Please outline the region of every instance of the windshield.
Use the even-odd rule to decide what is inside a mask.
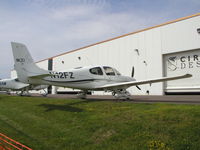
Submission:
[[[115,76],[115,74],[114,70],[110,67],[105,67],[104,65],[103,69],[104,68],[106,75],[111,76]]]

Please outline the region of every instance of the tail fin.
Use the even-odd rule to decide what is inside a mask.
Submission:
[[[14,63],[15,63],[14,68],[16,70],[18,77],[20,81],[28,83],[26,82],[30,81],[27,79],[31,77],[43,76],[49,74],[49,72],[40,68],[34,63],[33,59],[30,54],[27,48],[24,44],[13,42],[11,42],[12,50],[13,51]]]

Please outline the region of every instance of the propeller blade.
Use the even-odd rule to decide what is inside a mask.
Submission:
[[[133,65],[132,70],[131,76],[133,79],[135,71],[135,70]],[[140,87],[136,85],[136,87],[140,90],[142,89]]]
[[[134,77],[134,71],[135,73],[134,69],[135,70],[133,66],[132,69],[131,77]]]
[[[142,89],[140,87],[136,85],[136,87],[140,90]]]

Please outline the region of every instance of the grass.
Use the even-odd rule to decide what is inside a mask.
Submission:
[[[166,104],[137,104],[129,102],[106,101],[70,99],[60,99],[32,97],[20,97],[0,95],[0,132],[36,150],[149,150],[157,150],[195,150],[200,149],[200,105],[188,105]]]

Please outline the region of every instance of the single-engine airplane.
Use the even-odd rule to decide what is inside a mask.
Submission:
[[[41,95],[46,96],[48,94],[44,89],[48,87],[47,85],[33,85],[20,82],[18,78],[13,78],[15,79],[1,79],[0,82],[0,89],[3,90],[7,91],[8,95],[11,91],[16,91],[16,94],[21,96],[24,95],[29,95],[29,91],[32,90],[44,90],[44,93]]]
[[[163,77],[155,79],[144,80],[138,81],[134,78],[126,76],[122,76],[116,69],[109,66],[89,66],[76,68],[67,70],[63,72],[57,71],[49,71],[38,67],[34,62],[27,48],[24,44],[13,42],[11,42],[15,65],[15,70],[17,71],[18,79],[22,82],[28,84],[39,85],[37,84],[52,85],[76,89],[80,89],[79,98],[86,98],[87,91],[105,91],[112,92],[112,95],[119,99],[130,99],[130,94],[126,89],[132,86],[137,86],[143,84],[149,84],[157,82],[161,82],[170,80],[174,80],[178,79],[187,78],[192,76],[191,74],[187,74],[178,76],[168,77]]]

